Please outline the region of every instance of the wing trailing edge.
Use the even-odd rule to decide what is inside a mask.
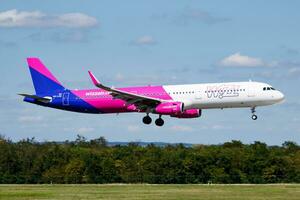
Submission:
[[[121,99],[127,102],[127,104],[133,104],[139,107],[154,107],[159,104],[165,101],[162,99],[155,98],[142,95],[129,92],[121,90],[106,86],[102,84],[98,80],[93,74],[90,70],[89,73],[89,74],[95,86],[101,89],[108,91],[114,98]]]

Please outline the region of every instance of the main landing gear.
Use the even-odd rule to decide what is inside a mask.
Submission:
[[[152,120],[150,116],[147,114],[143,119],[143,123],[146,124],[151,124]]]
[[[164,121],[161,117],[161,114],[158,119],[155,120],[155,124],[158,126],[163,126],[164,125]]]
[[[257,120],[258,116],[257,118],[257,115],[255,115],[256,109],[255,111],[255,107],[253,107],[252,109],[251,107],[252,118],[251,116],[252,120]]]
[[[151,124],[152,120],[150,116],[149,115],[148,113],[144,118],[143,116],[143,123],[146,124]],[[155,120],[155,124],[158,126],[163,126],[164,125],[164,121],[161,117],[161,114],[158,119]]]

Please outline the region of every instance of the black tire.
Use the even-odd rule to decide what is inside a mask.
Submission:
[[[253,114],[252,116],[252,120],[257,120],[258,116],[257,118],[257,115]]]
[[[158,126],[163,126],[164,124],[164,120],[161,118],[159,118],[155,120],[155,124]]]
[[[151,117],[147,116],[146,115],[143,119],[143,123],[146,124],[151,124],[152,120]]]

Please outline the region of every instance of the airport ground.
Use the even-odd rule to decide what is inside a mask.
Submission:
[[[282,199],[296,200],[300,199],[300,184],[286,184],[246,185],[194,185],[190,184],[178,185],[160,185],[138,184],[113,184],[91,185],[87,184],[81,185],[0,185],[0,200],[23,200],[28,199],[43,200],[47,199],[56,200],[64,199],[62,200],[97,199],[108,199],[112,200],[117,199],[127,200],[142,199],[150,199],[161,200],[159,199],[173,200],[206,199],[224,199],[228,200],[232,199],[236,200],[239,199],[248,200],[253,199],[257,200],[266,199],[270,200],[275,199],[277,200]]]

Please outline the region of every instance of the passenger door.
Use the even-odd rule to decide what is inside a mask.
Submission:
[[[248,97],[255,97],[255,87],[253,85],[249,85],[247,89],[248,91],[247,90]]]
[[[69,106],[69,101],[70,93],[68,92],[64,92],[63,94],[62,101],[62,105],[65,106]]]
[[[202,94],[200,90],[196,90],[195,93],[195,100],[197,101],[202,100],[203,96],[202,98]]]

